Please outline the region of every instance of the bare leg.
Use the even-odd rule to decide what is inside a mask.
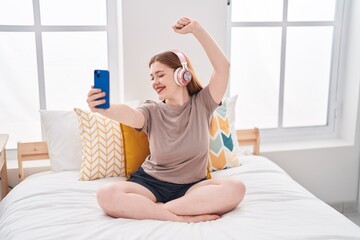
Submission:
[[[103,186],[97,191],[97,199],[100,206],[107,215],[118,218],[145,219],[166,220],[170,221],[193,222],[212,220],[216,218],[212,215],[194,216],[178,216],[166,209],[161,205],[156,203],[156,198],[148,189],[136,183],[130,182],[118,182],[116,183],[110,183]]]
[[[242,182],[232,179],[227,179],[212,179],[203,181],[192,186],[183,197],[174,200],[164,204],[163,207],[168,210],[177,215],[193,215],[214,214],[218,214],[220,215],[230,211],[236,207],[243,199],[246,190],[244,185]]]

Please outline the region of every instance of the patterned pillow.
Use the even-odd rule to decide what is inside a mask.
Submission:
[[[77,114],[82,146],[82,157],[80,173],[80,180],[85,180],[85,181],[98,179],[108,177],[125,176],[125,163],[122,131],[119,123],[96,113],[90,112],[75,108],[74,110]]]
[[[229,98],[225,98],[224,101],[226,105],[226,107],[230,122],[230,129],[234,146],[234,152],[240,154],[240,150],[239,148],[238,141],[235,124],[235,111],[236,103],[238,96],[239,95],[235,95]]]
[[[232,167],[239,166],[240,162],[237,156],[237,142],[234,143],[235,136],[233,137],[233,133],[230,120],[230,116],[229,101],[234,99],[226,99],[222,102],[222,106],[219,106],[214,112],[211,119],[210,126],[210,138],[209,161],[210,171],[214,171]],[[236,96],[235,99],[236,102]]]

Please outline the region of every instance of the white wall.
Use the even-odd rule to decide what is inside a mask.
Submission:
[[[344,31],[347,36],[347,40],[342,44],[345,50],[340,63],[341,69],[340,76],[343,76],[346,81],[342,81],[342,84],[339,85],[340,89],[345,93],[342,99],[339,99],[339,106],[343,117],[339,123],[338,127],[343,130],[340,132],[342,138],[351,140],[355,138],[355,132],[353,126],[356,125],[357,108],[358,102],[353,100],[358,98],[360,82],[360,73],[359,69],[360,61],[360,1],[353,0],[345,7],[349,8],[351,14],[347,15],[345,21]]]
[[[207,84],[211,73],[211,67],[205,53],[194,37],[190,35],[181,35],[174,33],[171,27],[180,17],[187,16],[199,20],[225,51],[227,30],[226,29],[226,11],[227,7],[226,0],[198,0],[194,1],[190,0],[177,1],[171,0],[122,0],[123,16],[124,71],[124,87],[126,90],[124,100],[127,101],[136,100],[157,99],[154,91],[151,89],[148,65],[150,58],[155,54],[173,49],[177,49],[184,52],[191,61],[198,77],[203,84]]]
[[[180,17],[184,15],[198,19],[210,32],[225,52],[227,45],[226,13],[227,9],[226,0],[198,0],[194,1],[188,0],[181,1],[167,0],[123,0],[123,17],[124,69],[125,101],[140,99],[157,99],[150,87],[148,64],[149,59],[156,53],[175,48],[185,52],[191,60],[202,82],[207,84],[211,69],[205,54],[200,46],[192,36],[179,35],[172,32],[171,25]],[[358,197],[359,162],[359,145],[354,145],[355,133],[354,135],[355,124],[360,125],[357,115],[359,88],[359,61],[359,30],[360,14],[359,1],[355,1],[351,7],[352,14],[348,16],[349,22],[346,28],[350,36],[342,47],[350,46],[346,48],[347,54],[343,56],[341,78],[346,84],[340,88],[344,93],[341,101],[344,105],[345,117],[340,121],[339,132],[345,145],[337,147],[335,143],[332,147],[314,147],[306,149],[297,148],[296,150],[274,150],[261,153],[275,162],[283,168],[297,181],[317,196],[328,203],[357,201]],[[261,147],[266,150],[266,145]],[[355,49],[356,53],[351,52]],[[357,139],[360,137],[358,132]]]
[[[346,90],[346,92],[354,91],[355,93],[358,88],[358,96],[359,100],[356,102],[357,104],[357,120],[356,126],[355,137],[355,144],[356,149],[355,155],[360,163],[360,13],[360,1],[352,0],[350,7],[352,13],[349,17],[349,25],[348,29],[349,41],[347,44],[349,54],[347,61],[345,64],[347,67],[347,78],[351,79],[348,83]],[[358,195],[359,208],[360,210],[360,166],[359,169]],[[346,96],[349,98],[356,98],[353,93]],[[356,106],[353,106],[352,109],[348,110],[350,115],[352,111]],[[351,129],[349,133],[345,133],[351,138]],[[342,126],[344,128],[346,127]]]

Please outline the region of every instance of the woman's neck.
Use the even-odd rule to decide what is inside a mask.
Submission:
[[[183,91],[180,91],[172,97],[165,100],[165,103],[171,105],[177,106],[181,106],[185,104],[185,103],[189,101],[190,97],[190,96],[186,88],[185,86]]]

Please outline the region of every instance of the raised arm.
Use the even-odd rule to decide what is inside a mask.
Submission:
[[[96,108],[96,106],[103,104],[105,100],[96,100],[105,96],[105,92],[101,92],[101,89],[93,88],[89,91],[87,101],[89,106],[92,112],[97,112],[104,116],[112,119],[128,126],[135,128],[142,128],[144,124],[144,118],[143,114],[139,111],[125,104],[111,104],[109,109]]]
[[[192,33],[202,46],[204,49],[213,67],[213,72],[209,83],[209,87],[210,93],[213,98],[215,102],[220,103],[226,91],[228,84],[230,63],[220,48],[214,40],[208,33],[200,24],[198,21],[184,17],[177,21],[173,28],[175,32],[182,34]]]

